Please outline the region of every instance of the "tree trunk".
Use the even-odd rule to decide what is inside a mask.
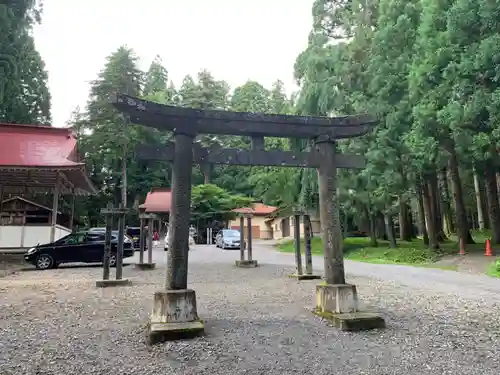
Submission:
[[[441,210],[441,206],[440,202],[441,200],[438,183],[437,174],[434,170],[433,172],[428,174],[428,179],[429,195],[431,204],[432,216],[434,220],[434,227],[436,231],[437,238],[440,243],[446,240],[446,236],[443,230],[443,219]]]
[[[377,212],[375,216],[376,229],[377,237],[378,238],[382,240],[388,240],[385,228],[384,216],[381,212]]]
[[[428,236],[429,249],[435,250],[439,249],[439,244],[437,236],[437,233],[435,225],[436,222],[433,216],[432,204],[432,200],[430,194],[429,183],[424,182],[422,186],[422,197],[425,219]]]
[[[483,210],[483,206],[481,196],[481,188],[480,184],[479,177],[476,170],[474,168],[473,174],[474,184],[475,196],[476,198],[477,214],[479,230],[484,231],[485,229],[485,223]]]
[[[409,241],[411,240],[411,236],[408,217],[409,213],[408,206],[406,202],[400,196],[399,201],[399,224],[400,240],[403,241]]]
[[[441,210],[443,214],[443,230],[446,236],[448,236],[456,231],[455,230],[452,214],[451,204],[451,200],[446,169],[446,168],[441,169],[439,174],[441,189],[443,196],[441,200],[440,199],[441,205]]]
[[[375,222],[374,217],[369,211],[366,205],[364,209],[366,218],[369,224],[370,245],[372,247],[378,247],[378,243],[377,238],[375,231]]]
[[[392,217],[388,214],[384,214],[384,221],[386,234],[388,239],[389,239],[391,249],[392,248],[396,248],[398,246],[397,245],[394,233],[394,227]]]
[[[486,194],[486,190],[483,178],[482,177],[480,173],[480,188],[482,207],[483,213],[485,213],[483,219],[484,217],[484,222],[485,228],[486,230],[491,229],[491,225],[488,212],[488,207]]]
[[[497,190],[498,191],[500,192],[500,172],[496,172],[496,176]]]
[[[486,167],[484,175],[485,179],[486,196],[487,204],[487,209],[490,223],[492,231],[492,242],[495,244],[500,244],[500,211],[499,202],[498,191],[495,173],[492,168]]]
[[[429,245],[429,239],[427,230],[426,225],[426,221],[424,205],[423,194],[423,188],[422,179],[419,177],[417,177],[416,186],[417,199],[418,217],[418,225],[421,235],[422,233],[423,240],[426,245]]]
[[[407,217],[408,225],[409,229],[410,227],[410,233],[411,239],[416,238],[417,236],[416,227],[414,221],[413,210],[410,203]]]
[[[450,155],[448,163],[448,170],[452,186],[453,200],[455,204],[455,211],[457,227],[457,234],[459,241],[462,240],[464,244],[473,244],[474,242],[470,233],[465,206],[460,175],[459,176],[458,161],[455,149],[450,147],[449,151]]]

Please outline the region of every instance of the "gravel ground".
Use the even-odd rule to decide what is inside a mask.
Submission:
[[[4,277],[16,272],[21,269],[25,267],[24,259],[23,254],[0,254],[0,278]]]
[[[331,327],[305,309],[313,306],[314,282],[298,282],[285,277],[293,269],[270,265],[254,269],[237,269],[228,264],[191,264],[190,269],[190,286],[196,290],[200,317],[206,321],[207,336],[191,340],[172,342],[149,347],[145,344],[145,326],[151,307],[153,292],[163,284],[164,270],[139,273],[128,266],[123,273],[136,283],[128,288],[96,289],[94,285],[101,272],[100,268],[63,268],[46,272],[32,271],[8,276],[0,280],[0,375],[42,374],[46,375],[97,374],[143,375],[156,374],[326,374],[414,375],[431,374],[477,375],[497,374],[500,348],[499,306],[490,300],[462,299],[459,295],[425,292],[398,284],[365,277],[349,277],[349,282],[356,283],[364,304],[371,309],[380,311],[387,319],[388,329],[359,333],[342,333]]]

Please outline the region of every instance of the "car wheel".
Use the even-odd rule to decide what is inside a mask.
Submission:
[[[115,267],[116,265],[117,260],[116,259],[116,254],[110,254],[109,263],[110,267]]]
[[[54,260],[53,259],[50,255],[46,254],[41,254],[37,257],[36,262],[36,268],[42,270],[44,270],[52,268],[54,264]]]

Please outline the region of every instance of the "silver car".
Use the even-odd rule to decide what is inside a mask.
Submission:
[[[240,249],[240,231],[233,229],[224,229],[219,231],[216,237],[216,247],[224,249]]]
[[[164,251],[168,251],[169,233],[168,231],[167,233],[164,240]],[[189,245],[190,247],[195,245],[195,242],[191,234],[189,237]]]

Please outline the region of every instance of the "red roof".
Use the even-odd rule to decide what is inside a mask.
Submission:
[[[255,203],[251,205],[253,206],[252,207],[248,207],[240,208],[233,210],[233,212],[244,214],[250,214],[258,216],[264,216],[269,214],[272,213],[278,209],[278,207],[270,206],[266,205],[262,203]]]
[[[144,203],[139,206],[139,208],[144,209],[148,213],[163,213],[170,212],[171,206],[171,189],[167,188],[153,188],[147,195]]]
[[[64,194],[80,194],[96,193],[95,189],[87,174],[85,163],[79,162],[77,151],[77,141],[73,130],[69,128],[57,128],[48,126],[34,125],[4,124],[0,122],[0,181],[8,181],[8,189],[11,194],[23,193],[27,190],[42,191],[48,191],[53,190],[60,175],[63,180],[60,192]]]
[[[0,166],[17,167],[67,167],[83,165],[85,163],[79,163],[77,159],[76,147],[77,141],[72,130],[68,128],[57,128],[46,126],[20,125],[12,124],[0,124]]]

